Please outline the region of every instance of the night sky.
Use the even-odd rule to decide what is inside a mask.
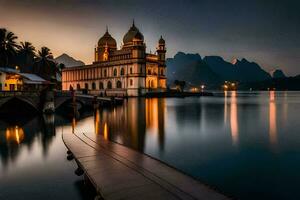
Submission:
[[[52,50],[55,56],[66,53],[89,64],[93,61],[93,53],[95,45],[100,37],[104,34],[107,24],[110,32],[120,46],[123,37],[131,25],[133,17],[137,26],[144,35],[148,52],[155,49],[157,41],[161,34],[166,39],[168,51],[168,57],[172,57],[179,51],[194,53],[198,53],[203,57],[207,55],[219,55],[230,61],[235,58],[244,58],[259,63],[268,71],[278,68],[282,68],[287,75],[293,75],[300,74],[300,1],[292,0],[279,1],[255,0],[240,1],[226,0],[147,0],[130,0],[126,1],[108,0],[30,0],[0,0],[0,26],[6,28],[19,36],[20,41],[31,41],[36,47],[47,46]]]

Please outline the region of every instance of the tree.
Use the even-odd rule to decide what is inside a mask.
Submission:
[[[32,44],[33,43],[27,42],[21,42],[21,45],[18,52],[18,63],[21,69],[21,72],[33,73],[33,68],[34,60],[36,55],[35,48]]]
[[[184,88],[186,84],[186,82],[184,81],[175,80],[174,83],[176,85],[176,89],[181,92],[185,91],[184,90]]]
[[[19,46],[16,41],[18,37],[13,33],[3,28],[1,28],[0,31],[0,67],[14,66],[17,50],[19,47]]]
[[[39,49],[37,56],[35,60],[34,69],[34,73],[38,75],[47,80],[51,81],[56,80],[57,66],[55,62],[53,60],[53,56],[50,49],[46,47],[42,47],[40,51]]]

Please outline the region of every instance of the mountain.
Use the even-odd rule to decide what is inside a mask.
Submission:
[[[253,62],[249,62],[249,61],[245,59],[239,60],[235,59],[233,63],[228,62],[223,59],[222,57],[216,56],[207,56],[202,60],[205,62],[210,66],[213,71],[225,80],[237,81],[242,82],[253,82],[267,80],[272,78],[269,73],[268,73],[260,67],[257,63]]]
[[[204,57],[203,61],[207,63],[215,73],[219,75],[224,80],[237,80],[238,74],[238,72],[236,68],[232,63],[225,61],[224,60],[222,57],[218,56],[208,56]]]
[[[275,78],[286,78],[286,77],[282,70],[278,69],[276,71],[275,69],[272,73],[272,77]]]
[[[80,66],[85,65],[85,63],[79,60],[77,60],[70,56],[64,53],[64,54],[61,55],[55,58],[54,60],[59,63],[63,63],[65,66],[66,67]]]
[[[222,83],[222,79],[214,72],[211,69],[208,65],[204,62],[199,54],[186,54],[182,52],[178,52],[174,57],[175,58],[168,58],[166,62],[168,68],[167,72],[168,84],[172,84],[176,80],[183,80],[187,82],[188,84],[192,85],[196,85],[205,84],[208,88],[211,87],[215,87],[220,84]]]

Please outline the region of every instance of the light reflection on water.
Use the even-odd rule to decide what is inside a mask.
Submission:
[[[73,199],[84,199],[79,187],[75,183],[79,180],[73,173],[76,164],[65,161],[65,148],[61,140],[61,132],[83,132],[93,134],[101,134],[105,138],[125,145],[150,155],[178,168],[208,184],[212,185],[226,193],[242,199],[300,199],[300,193],[298,189],[300,178],[298,171],[300,167],[300,137],[299,133],[300,93],[296,92],[271,92],[249,93],[227,92],[216,97],[156,99],[130,98],[120,107],[100,109],[90,116],[68,121],[57,116],[53,116],[46,119],[34,119],[24,124],[10,124],[0,121],[0,154],[1,158],[0,167],[0,199],[9,196],[13,199],[21,199],[25,196],[31,199],[59,199],[64,198],[66,193]],[[22,196],[15,194],[16,189],[23,190]]]

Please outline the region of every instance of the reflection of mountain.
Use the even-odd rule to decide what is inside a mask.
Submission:
[[[26,146],[30,150],[35,140],[38,139],[42,146],[44,156],[47,156],[47,151],[52,140],[53,136],[55,136],[54,120],[54,116],[49,116],[42,119],[37,117],[27,122],[21,123],[14,122],[13,124],[2,121],[0,121],[0,155],[2,164],[5,166],[10,162],[14,162],[20,153],[23,147]]]
[[[116,142],[118,142],[135,149],[144,152],[146,134],[158,136],[158,144],[161,151],[164,147],[164,129],[165,121],[164,123],[165,115],[165,99],[155,99],[133,98],[126,101],[124,106],[117,107],[110,109],[104,109],[97,112],[94,118],[95,122],[95,129],[98,134],[102,134],[104,137]]]

